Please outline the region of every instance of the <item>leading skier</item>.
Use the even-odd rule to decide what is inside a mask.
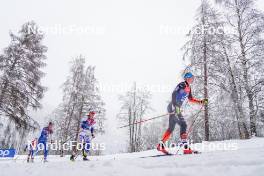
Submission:
[[[178,84],[172,94],[172,98],[167,108],[168,112],[170,113],[169,118],[169,126],[168,128],[163,135],[161,142],[157,145],[157,150],[162,152],[165,154],[169,154],[167,150],[165,148],[165,143],[170,137],[177,123],[180,127],[180,136],[182,144],[187,143],[187,139],[188,135],[186,132],[187,126],[186,122],[181,112],[181,107],[184,101],[188,98],[189,101],[193,103],[200,104],[202,105],[208,103],[208,99],[200,100],[199,100],[193,97],[191,92],[191,88],[190,85],[194,82],[194,78],[193,73],[189,72],[184,75],[184,81]],[[193,151],[188,147],[187,146],[184,150],[184,154],[191,154]]]

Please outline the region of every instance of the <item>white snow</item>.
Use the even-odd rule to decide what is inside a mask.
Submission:
[[[37,156],[34,163],[26,163],[25,156],[19,156],[14,160],[0,160],[0,176],[25,176],[29,175],[36,176],[45,176],[49,175],[62,176],[81,176],[86,175],[101,176],[105,175],[110,176],[178,176],[189,176],[193,175],[198,176],[253,176],[264,176],[264,138],[254,138],[249,140],[233,140],[229,141],[205,143],[205,147],[202,154],[192,155],[182,155],[172,156],[141,158],[141,157],[159,154],[159,152],[152,150],[138,153],[97,156],[90,157],[91,161],[83,162],[80,157],[74,162],[69,161],[69,157],[61,158],[57,156],[49,156],[49,163],[42,163],[42,156]],[[215,152],[213,146],[221,147]],[[203,144],[196,144],[195,146],[201,147]]]

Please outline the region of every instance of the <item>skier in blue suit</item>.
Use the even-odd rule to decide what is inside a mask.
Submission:
[[[39,150],[39,146],[42,145],[44,146],[44,162],[47,162],[47,158],[48,152],[47,142],[49,138],[53,133],[53,123],[51,122],[49,122],[48,126],[43,128],[41,132],[41,134],[38,140],[38,144],[37,149],[35,153],[37,153]]]
[[[157,150],[163,152],[164,154],[168,154],[168,152],[165,148],[164,143],[169,139],[171,135],[174,130],[176,124],[179,124],[180,128],[180,136],[182,143],[186,143],[188,135],[186,131],[187,127],[187,124],[181,112],[181,107],[183,103],[186,99],[190,102],[203,105],[208,103],[207,99],[200,100],[193,97],[191,90],[191,84],[192,84],[194,80],[194,75],[189,72],[184,75],[184,82],[179,83],[173,92],[171,97],[171,101],[167,108],[169,114],[170,112],[169,119],[169,126],[168,128],[163,135],[161,142],[157,145]],[[188,149],[184,150],[184,154],[191,154],[193,151],[189,148],[185,147]]]

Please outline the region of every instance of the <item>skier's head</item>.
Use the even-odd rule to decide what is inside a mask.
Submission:
[[[184,79],[188,84],[190,84],[194,81],[194,77],[192,73],[191,72],[187,72],[186,74],[185,72]]]
[[[87,114],[88,118],[94,118],[95,114],[96,114],[95,111],[91,111]]]
[[[53,124],[54,123],[50,122],[48,124],[48,129],[50,132],[51,134],[53,131]]]

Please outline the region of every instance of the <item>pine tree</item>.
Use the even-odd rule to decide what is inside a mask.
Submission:
[[[33,25],[37,30],[38,28],[35,22],[26,22],[22,27],[17,36],[11,32],[10,36],[12,41],[8,47],[4,49],[4,54],[0,56],[0,69],[1,67],[0,76],[0,113],[6,116],[19,127],[26,130],[30,129],[34,129],[38,127],[38,125],[28,114],[28,110],[32,109],[36,110],[42,107],[40,101],[43,97],[44,93],[46,89],[41,83],[41,79],[43,78],[44,74],[41,69],[46,65],[44,61],[46,58],[47,47],[42,44],[44,36],[39,30],[34,31],[30,30]],[[26,134],[22,131],[23,136]]]
[[[140,123],[135,124],[133,123],[140,121],[141,121],[144,115],[150,110],[151,110],[150,104],[151,94],[146,90],[140,90],[136,87],[136,83],[134,83],[134,85],[131,91],[126,92],[126,94],[121,96],[119,98],[122,103],[121,111],[118,117],[121,121],[127,125],[127,124],[134,124],[129,126],[128,132],[129,134],[129,152],[137,152],[142,150],[144,146],[143,147],[143,143],[142,124]]]
[[[99,92],[98,83],[95,77],[95,67],[89,66],[85,69],[85,59],[83,56],[79,56],[74,58],[71,64],[70,74],[67,79],[63,85],[63,101],[52,115],[55,115],[56,119],[56,123],[58,131],[57,133],[58,137],[64,141],[70,139],[78,141],[78,135],[80,130],[80,126],[82,118],[90,111],[94,111],[99,112],[96,116],[97,125],[96,132],[103,134],[104,132],[105,110],[103,107],[104,103],[102,100]]]

